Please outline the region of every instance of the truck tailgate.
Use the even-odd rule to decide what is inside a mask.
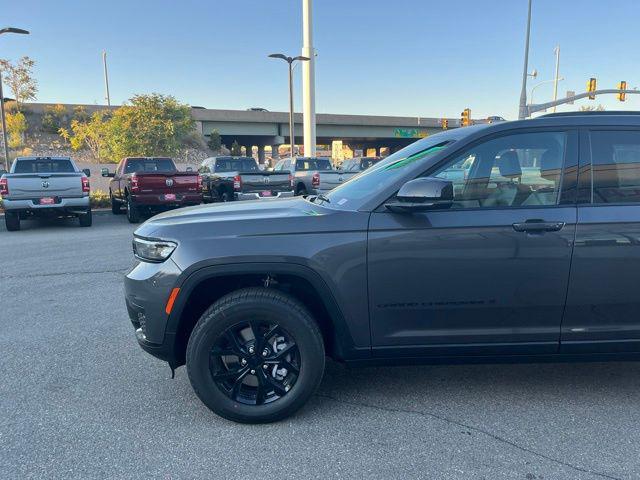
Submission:
[[[38,198],[45,197],[83,197],[82,182],[83,173],[77,172],[71,173],[46,173],[36,174],[30,173],[6,174],[7,184],[9,192],[8,198],[13,200]]]
[[[289,176],[289,172],[239,172],[242,182],[242,192],[247,193],[256,193],[268,191],[275,192],[291,191],[291,184]]]
[[[325,191],[331,190],[341,185],[359,173],[360,172],[352,172],[330,171],[326,171],[324,172],[320,172],[320,182],[318,190]]]
[[[198,189],[198,175],[190,172],[171,172],[163,173],[157,172],[155,173],[136,173],[140,193],[158,193],[162,194],[171,193],[181,193],[196,192]]]

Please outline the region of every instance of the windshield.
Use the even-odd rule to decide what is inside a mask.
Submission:
[[[66,159],[18,159],[15,166],[14,173],[68,173],[75,172],[73,165],[70,160]]]
[[[438,135],[434,136],[417,142],[401,150],[372,166],[359,175],[354,177],[325,195],[332,206],[338,205],[344,208],[352,208],[357,201],[370,196],[385,188],[396,178],[400,176],[405,172],[407,167],[434,155],[452,143],[454,139]]]
[[[129,159],[126,164],[125,173],[141,173],[146,172],[150,173],[159,172],[163,173],[168,172],[172,172],[176,170],[176,168],[172,160],[168,158],[139,158],[137,159]]]

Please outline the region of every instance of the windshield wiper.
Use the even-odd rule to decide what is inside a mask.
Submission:
[[[314,199],[318,199],[327,203],[331,203],[330,199],[325,196],[322,194],[317,194],[314,198]]]

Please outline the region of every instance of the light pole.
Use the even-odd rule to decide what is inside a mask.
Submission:
[[[559,79],[559,73],[560,51],[560,47],[558,44],[554,50],[554,51],[556,58],[555,68],[554,83],[553,101],[557,101],[557,91]],[[556,108],[554,105],[553,110],[554,114],[556,112]]]
[[[315,53],[313,43],[312,0],[302,0],[303,36],[303,40],[302,55],[310,59],[303,64],[302,88],[303,92],[303,120],[304,148],[305,156],[314,157],[316,154],[316,129],[315,106]]]
[[[3,137],[4,150],[5,162],[5,168],[8,172],[9,168],[9,157],[8,144],[6,124],[5,114],[4,97],[2,86],[2,73],[0,70],[0,114],[2,127]],[[0,35],[5,33],[26,34],[30,33],[26,30],[11,27],[7,27],[0,30]]]
[[[108,77],[107,62],[107,55],[106,51],[102,51],[103,67],[104,76],[105,90],[105,99],[107,103],[107,106],[111,106],[110,100],[109,83]]]
[[[290,146],[290,157],[294,156],[295,135],[294,124],[294,111],[293,88],[293,63],[296,61],[309,61],[308,57],[301,56],[291,57],[278,53],[268,55],[271,58],[278,58],[288,62],[289,84],[289,124]]]
[[[530,41],[531,13],[532,0],[528,0],[528,10],[525,45],[524,63],[522,79],[522,84],[520,100],[519,107],[519,119],[524,119],[526,116],[527,92],[526,94],[528,70],[529,40]]]

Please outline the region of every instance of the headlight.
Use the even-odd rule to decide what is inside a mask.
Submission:
[[[150,240],[134,237],[133,242],[133,248],[134,254],[138,259],[149,262],[163,262],[170,256],[177,246],[177,244],[173,242],[164,240]]]

